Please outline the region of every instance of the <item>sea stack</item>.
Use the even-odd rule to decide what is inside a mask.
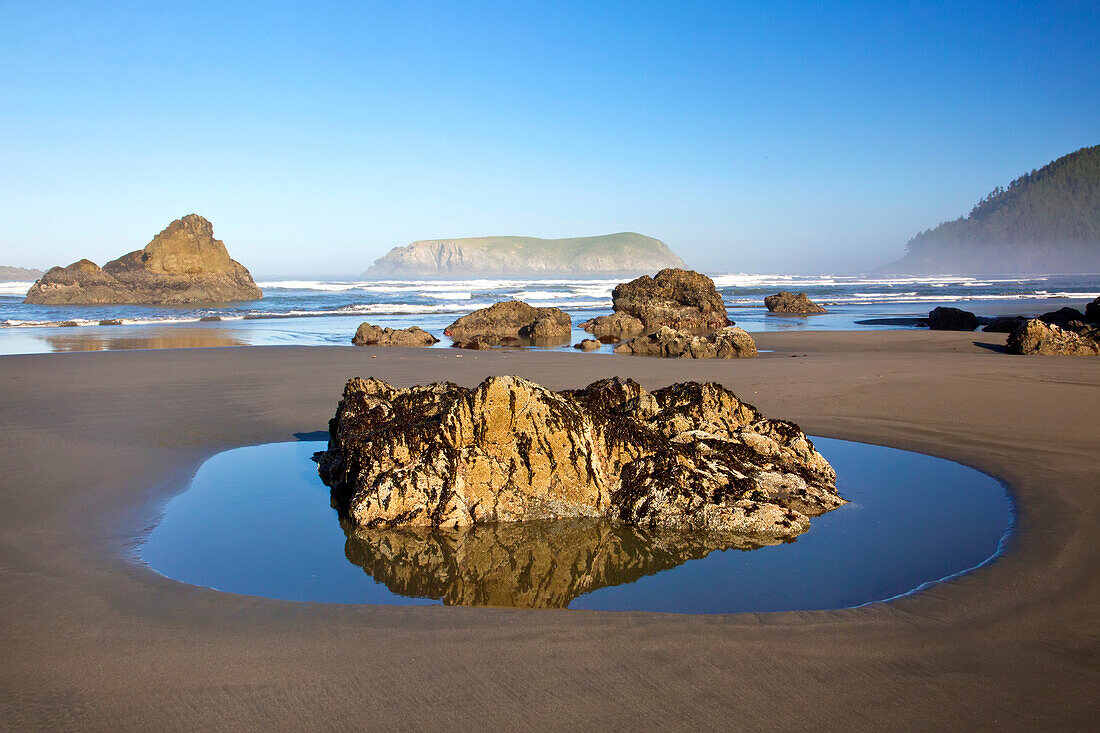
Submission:
[[[214,238],[212,224],[201,216],[190,214],[174,221],[141,249],[133,251],[100,267],[85,258],[66,267],[52,267],[30,288],[24,302],[31,304],[171,304],[249,300],[261,298],[262,293],[245,267],[231,258],[223,242]]]

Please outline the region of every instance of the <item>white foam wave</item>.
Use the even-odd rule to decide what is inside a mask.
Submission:
[[[0,282],[0,295],[10,295],[25,296],[30,287],[33,285],[33,281],[21,282],[23,281],[12,281],[8,282]]]

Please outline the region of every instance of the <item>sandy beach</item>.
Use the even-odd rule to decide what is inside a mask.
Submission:
[[[889,331],[759,333],[760,359],[695,361],[550,353],[320,347],[250,347],[4,356],[0,366],[0,727],[92,729],[478,729],[776,729],[1088,729],[1094,724],[1100,675],[1100,467],[1100,361],[1091,358],[1007,357],[999,334]],[[445,379],[471,386],[489,374],[519,374],[560,390],[612,375],[631,376],[650,388],[688,379],[721,381],[768,415],[795,420],[809,433],[923,452],[971,465],[1005,481],[1018,505],[1018,525],[1005,555],[987,567],[914,595],[853,610],[720,616],[325,605],[264,600],[189,586],[159,576],[132,560],[135,544],[208,456],[237,446],[282,441],[325,430],[347,377],[374,375],[400,386]]]

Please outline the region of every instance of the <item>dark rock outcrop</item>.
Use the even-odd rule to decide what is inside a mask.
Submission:
[[[535,307],[517,300],[499,302],[487,308],[477,310],[456,320],[444,330],[445,334],[455,340],[465,340],[480,337],[488,341],[498,341],[502,338],[516,338],[537,344],[564,343],[571,337],[572,322],[570,316],[560,309],[551,307]]]
[[[483,337],[475,337],[467,339],[458,339],[453,341],[452,348],[471,350],[489,350],[497,346],[502,345],[499,339],[495,339],[491,341]]]
[[[1086,305],[1085,314],[1086,320],[1091,323],[1100,324],[1100,297],[1099,297]]]
[[[663,325],[655,332],[629,340],[617,346],[614,350],[616,354],[702,359],[707,358],[716,358],[723,359],[756,357],[758,353],[755,342],[749,334],[739,327],[727,327],[710,334],[703,335],[675,330]]]
[[[690,270],[670,268],[659,271],[654,277],[643,276],[617,286],[612,292],[614,312],[634,317],[641,322],[644,331],[651,331],[663,326],[686,331],[711,332],[731,324],[722,297],[709,277]]]
[[[1097,341],[1074,332],[1046,322],[1040,319],[1031,319],[1010,334],[1007,341],[1007,353],[1021,355],[1060,355],[1073,356],[1100,355],[1100,345]]]
[[[951,307],[941,307],[930,310],[927,322],[929,330],[974,331],[979,325],[976,315],[971,312]]]
[[[587,352],[598,350],[602,345],[600,341],[595,339],[585,339],[574,345],[574,348]]]
[[[32,304],[167,304],[248,300],[261,298],[262,294],[246,268],[230,258],[223,241],[213,239],[212,224],[201,216],[191,214],[171,223],[141,250],[136,250],[108,263],[102,269],[86,258],[68,266],[51,268],[28,291],[25,302]]]
[[[1028,318],[1023,316],[1004,316],[992,318],[982,329],[984,332],[1005,333],[1010,333],[1016,330],[1020,326],[1027,322]]]
[[[777,294],[765,297],[765,305],[769,312],[799,314],[813,314],[828,313],[825,308],[810,300],[805,292],[794,294],[787,291],[781,291]]]
[[[403,329],[395,329],[388,327],[381,327],[364,321],[358,328],[352,340],[353,344],[359,346],[423,347],[431,346],[439,341],[429,333],[416,326]]]
[[[715,550],[750,550],[781,543],[783,538],[746,536],[733,533],[653,530],[602,519],[566,519],[551,521],[492,523],[445,530],[409,527],[377,529],[353,525],[345,519],[341,522],[346,534],[345,557],[397,595],[437,599],[448,605],[513,607],[518,608],[565,608],[577,597],[603,587],[623,584],[704,557]]]
[[[1086,320],[1085,314],[1078,310],[1070,307],[1064,307],[1055,311],[1047,312],[1038,316],[1039,320],[1051,325],[1056,325],[1064,329],[1077,330],[1070,324],[1079,323],[1083,324]]]
[[[346,519],[355,527],[460,527],[487,523],[600,516],[641,527],[671,527],[765,537],[793,537],[809,529],[809,518],[845,504],[835,489],[835,472],[796,424],[768,419],[719,384],[682,383],[648,393],[632,380],[605,379],[578,390],[554,392],[520,377],[490,377],[473,389],[445,383],[398,389],[376,379],[349,379],[330,429],[329,449],[317,455],[319,471]]]

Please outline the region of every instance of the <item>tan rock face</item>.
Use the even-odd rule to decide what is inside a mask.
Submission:
[[[809,517],[844,504],[835,489],[835,472],[796,425],[767,419],[720,385],[687,383],[648,393],[632,380],[605,379],[581,390],[553,392],[520,377],[491,377],[471,390],[447,382],[398,390],[377,380],[350,379],[330,428],[329,450],[317,455],[321,474],[349,521],[357,527],[461,527],[485,523],[602,516],[633,525],[733,532],[768,537],[790,537],[807,530]]]
[[[609,315],[603,315],[582,322],[579,327],[598,337],[609,337],[619,340],[624,338],[641,334],[646,330],[642,321],[626,313],[618,312]]]
[[[246,268],[230,258],[224,243],[213,238],[212,224],[201,216],[191,214],[173,222],[142,249],[134,251],[108,263],[102,268],[85,259],[63,268],[55,267],[45,273],[28,291],[25,302],[35,304],[165,304],[200,302],[220,302],[261,298],[262,294]]]
[[[1008,353],[1020,355],[1052,355],[1085,356],[1100,355],[1100,343],[1093,339],[1038,319],[1031,319],[1019,327],[1009,335],[1007,342]]]
[[[708,358],[718,358],[723,359],[756,357],[758,353],[755,342],[749,334],[742,329],[734,326],[726,327],[708,335],[701,335],[676,330],[662,325],[656,332],[629,340],[619,345],[614,349],[615,353],[638,356],[652,356],[699,359]]]
[[[641,322],[644,330],[649,331],[664,325],[675,329],[708,332],[730,325],[723,299],[710,278],[697,272],[675,268],[660,270],[655,277],[644,276],[617,286],[612,292],[614,312],[634,317]]]
[[[388,327],[381,327],[364,321],[358,328],[352,340],[353,345],[364,346],[419,347],[431,346],[439,341],[429,333],[415,326],[404,329],[395,329]]]
[[[796,294],[786,291],[781,291],[777,294],[765,297],[765,306],[771,312],[801,314],[812,314],[827,313],[826,309],[808,298],[807,294],[803,292]]]
[[[516,338],[538,344],[564,343],[570,337],[572,325],[571,317],[561,309],[551,307],[537,308],[521,301],[502,301],[487,308],[477,310],[458,319],[445,329],[444,333],[456,341],[480,338],[487,341],[498,341],[503,338]]]

